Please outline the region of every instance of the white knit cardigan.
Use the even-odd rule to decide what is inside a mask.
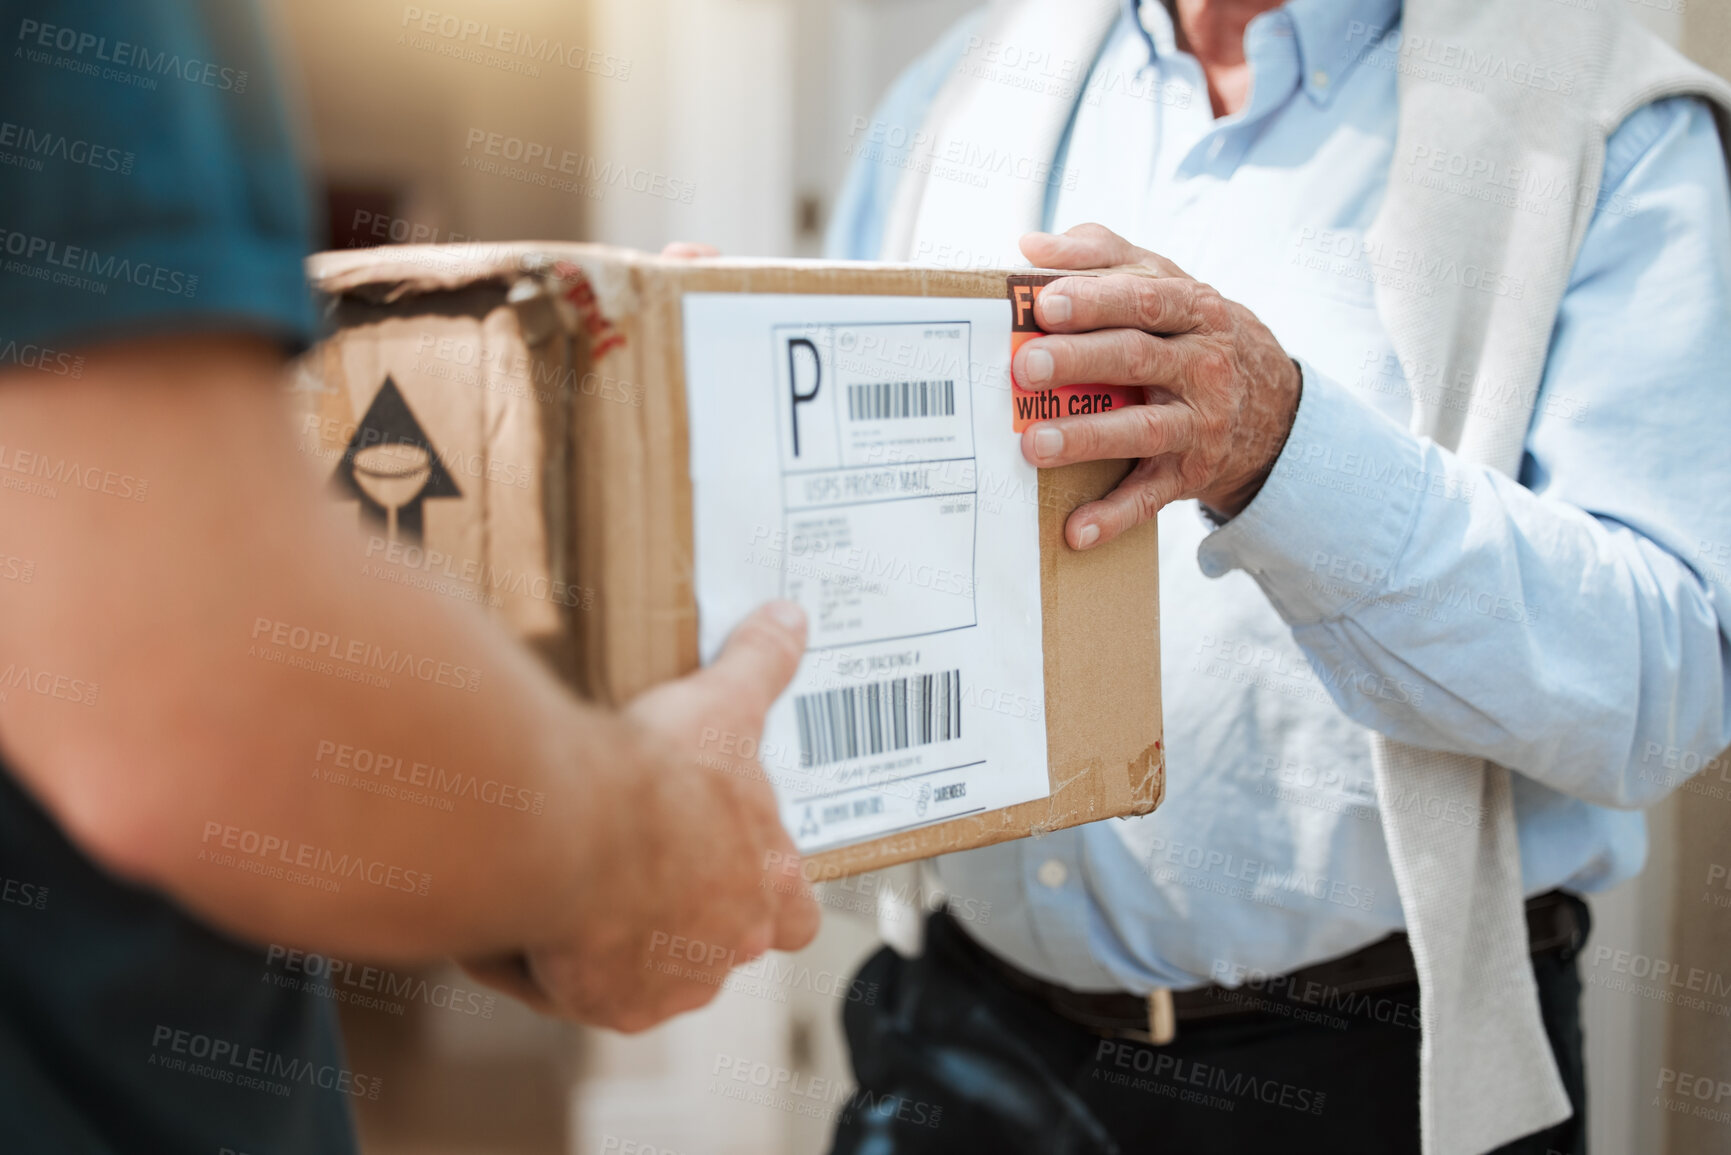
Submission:
[[[1588,9],[1546,0],[1406,0],[1398,46],[1385,45],[1376,62],[1399,68],[1396,166],[1423,144],[1574,189],[1543,215],[1402,180],[1397,166],[1366,242],[1370,252],[1397,253],[1427,269],[1445,264],[1515,272],[1525,283],[1520,296],[1484,292],[1466,276],[1426,277],[1429,295],[1378,283],[1378,312],[1402,365],[1442,366],[1445,381],[1474,383],[1413,398],[1411,429],[1472,461],[1513,476],[1518,467],[1558,307],[1596,201],[1608,137],[1630,112],[1663,96],[1694,93],[1714,103],[1723,140],[1731,140],[1731,86],[1690,63],[1606,1]],[[1378,799],[1417,790],[1488,817],[1481,829],[1432,820],[1421,809],[1383,806],[1382,821],[1420,978],[1422,1027],[1420,1117],[1425,1155],[1477,1155],[1568,1118],[1571,1110],[1545,1035],[1527,951],[1521,875],[1509,771],[1479,759],[1412,748],[1377,735],[1373,741]],[[1083,91],[1041,92],[998,82],[989,69],[962,68],[941,89],[885,224],[884,260],[918,260],[940,254],[974,263],[1023,264],[1015,239],[1042,224],[1047,181],[993,174],[985,187],[945,177],[946,152],[1051,160]],[[1117,0],[1001,0],[989,14],[980,38],[1082,64],[1095,60],[1121,8]],[[1482,381],[1496,384],[1495,400],[1471,397]]]

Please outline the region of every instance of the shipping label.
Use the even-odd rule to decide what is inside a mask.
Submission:
[[[804,606],[810,625],[807,652],[793,684],[769,715],[760,751],[789,831],[807,854],[1047,795],[1036,479],[1005,419],[1011,317],[1002,300],[691,293],[684,300],[686,369],[696,540],[696,584],[703,658],[712,660],[737,622],[764,600],[783,596]],[[982,476],[1031,500],[979,502]]]

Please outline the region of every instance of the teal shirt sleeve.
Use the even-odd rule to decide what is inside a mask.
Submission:
[[[301,263],[310,247],[313,216],[260,14],[249,0],[0,0],[0,34],[6,79],[0,97],[0,358],[26,344],[63,347],[116,338],[202,330],[251,331],[297,345],[310,338],[315,320]]]

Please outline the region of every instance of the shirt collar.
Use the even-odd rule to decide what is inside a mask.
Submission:
[[[1289,0],[1281,7],[1291,22],[1299,51],[1303,86],[1313,100],[1324,104],[1354,62],[1374,46],[1388,30],[1399,23],[1402,0]],[[1124,0],[1127,15],[1147,45],[1151,63],[1177,52],[1175,28],[1163,0]]]

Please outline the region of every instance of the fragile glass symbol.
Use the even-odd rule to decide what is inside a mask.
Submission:
[[[389,541],[398,540],[398,514],[400,509],[413,501],[427,484],[432,474],[432,456],[425,447],[402,442],[392,442],[359,450],[353,457],[353,476],[363,492],[386,510]]]

